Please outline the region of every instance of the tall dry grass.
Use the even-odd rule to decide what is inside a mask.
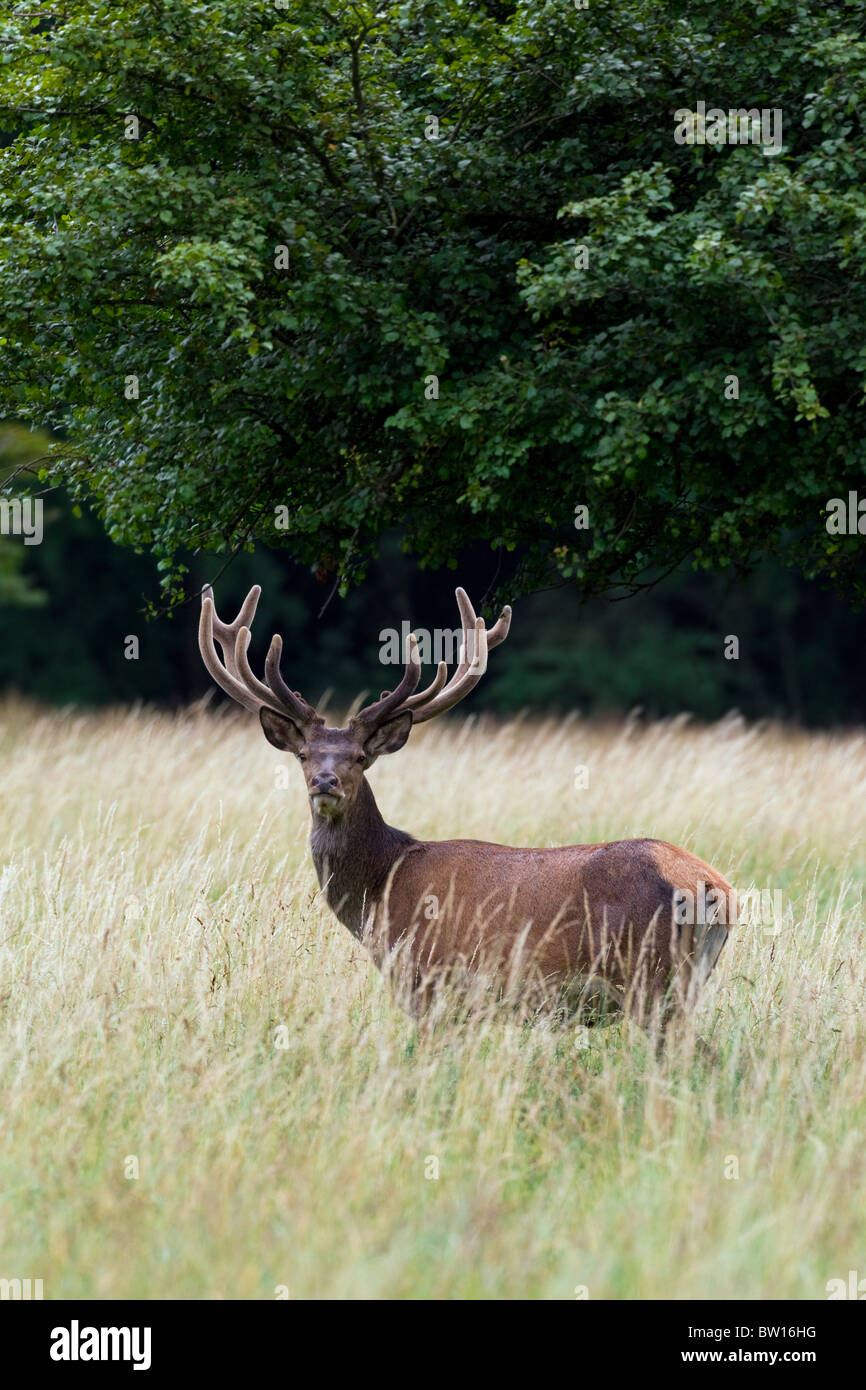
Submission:
[[[575,1298],[824,1298],[827,1280],[866,1273],[866,957],[863,904],[866,857],[866,739],[861,735],[809,735],[727,721],[713,728],[520,720],[498,727],[463,718],[419,731],[405,751],[376,765],[371,777],[385,818],[423,837],[465,836],[536,845],[653,835],[695,850],[742,888],[782,889],[784,911],[775,931],[742,928],[726,949],[694,1023],[719,1054],[713,1065],[694,1052],[692,1030],[684,1029],[660,1062],[632,1024],[593,1033],[521,1026],[490,1013],[427,1033],[396,1009],[375,969],[321,903],[306,846],[307,814],[300,776],[292,768],[288,791],[277,787],[280,759],[251,720],[195,711],[176,717],[139,710],[97,715],[47,713],[10,701],[0,707],[0,1278],[43,1278],[45,1297],[272,1298],[283,1287],[294,1297]],[[575,765],[587,765],[589,788],[574,790]]]

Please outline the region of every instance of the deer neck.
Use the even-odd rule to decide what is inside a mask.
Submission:
[[[352,934],[360,938],[370,911],[377,903],[391,869],[398,858],[414,840],[412,836],[387,825],[380,813],[371,789],[365,779],[354,802],[342,816],[331,819],[313,813],[310,844],[318,879],[331,909]]]

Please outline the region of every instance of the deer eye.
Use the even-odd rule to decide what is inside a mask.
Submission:
[[[298,752],[296,756],[300,762],[306,761],[307,755],[303,752]]]
[[[367,759],[365,754],[359,754],[356,758],[356,763],[361,764],[366,764]]]

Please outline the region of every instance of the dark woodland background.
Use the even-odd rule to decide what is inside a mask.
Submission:
[[[866,681],[866,616],[771,559],[745,581],[716,574],[675,573],[647,591],[622,601],[582,601],[574,585],[517,601],[509,641],[492,656],[488,676],[473,695],[473,709],[512,713],[522,709],[619,713],[640,707],[650,716],[688,711],[710,721],[735,708],[750,718],[781,717],[810,726],[860,723],[863,717]],[[98,705],[139,700],[176,706],[210,689],[196,645],[197,599],[169,616],[147,617],[145,609],[161,600],[154,561],[109,542],[99,521],[54,494],[45,499],[45,538],[39,547],[4,538],[3,546],[16,549],[16,602],[0,602],[0,686],[54,704]],[[239,555],[217,579],[225,558],[208,554],[189,558],[191,585],[215,580],[218,612],[231,618],[248,587],[256,581],[264,588],[253,634],[253,651],[261,660],[272,631],[284,634],[286,674],[313,700],[329,689],[336,708],[360,692],[392,685],[394,668],[379,665],[379,632],[409,619],[416,628],[455,627],[458,619],[452,589],[461,582],[478,607],[497,580],[497,557],[484,545],[468,550],[456,573],[422,571],[401,550],[400,535],[389,532],[365,584],[344,599],[278,550]],[[124,659],[125,637],[139,635],[139,660]],[[725,637],[739,637],[739,660],[724,659]],[[22,582],[30,593],[21,604]]]

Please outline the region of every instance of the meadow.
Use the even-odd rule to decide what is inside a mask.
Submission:
[[[377,971],[321,901],[307,847],[308,813],[301,775],[263,740],[255,718],[202,706],[182,713],[49,711],[10,698],[0,705],[0,1278],[42,1278],[45,1298],[825,1299],[828,1280],[866,1274],[866,1021],[866,735],[812,734],[730,718],[716,725],[520,718],[503,724],[460,715],[415,732],[406,750],[377,764],[369,776],[386,820],[425,838],[469,837],[541,845],[653,835],[695,851],[737,886],[783,892],[779,921],[735,929],[695,1015],[658,1059],[641,1030],[626,1021],[600,1031],[519,1023],[492,1010],[425,1030],[398,1009]],[[575,786],[576,766],[586,766],[588,786]]]

